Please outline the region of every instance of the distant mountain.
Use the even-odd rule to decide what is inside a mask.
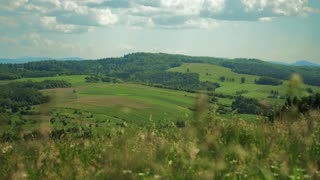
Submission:
[[[79,57],[74,57],[58,58],[42,57],[22,57],[20,58],[0,58],[0,63],[7,64],[15,64],[31,62],[41,61],[50,60],[69,61],[78,61],[85,60]]]
[[[304,60],[300,60],[302,61],[298,61],[292,64],[294,66],[315,66],[320,67],[320,64],[318,64]]]
[[[291,63],[276,61],[267,61],[274,64],[278,64],[292,66],[303,66],[316,67],[320,67],[320,64],[314,63],[309,61],[303,60],[299,60],[301,61],[296,61],[295,63]]]

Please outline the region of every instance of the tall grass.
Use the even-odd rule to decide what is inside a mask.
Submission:
[[[124,178],[168,178],[172,179],[191,178],[214,179],[303,179],[320,179],[320,112],[312,111],[307,115],[301,116],[295,120],[287,119],[276,119],[274,123],[262,122],[251,123],[243,120],[230,120],[197,116],[202,118],[190,123],[184,128],[175,128],[170,130],[153,128],[145,129],[118,128],[112,137],[102,134],[86,138],[78,138],[66,137],[59,139],[50,139],[48,134],[43,134],[30,140],[23,140],[12,142],[4,142],[0,144],[0,179],[18,179],[22,178],[33,179],[59,179]]]

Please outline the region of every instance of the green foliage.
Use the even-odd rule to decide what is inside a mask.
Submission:
[[[86,82],[91,83],[97,83],[101,80],[99,76],[90,75],[92,76],[88,76],[85,78]]]
[[[18,75],[13,73],[7,72],[4,72],[0,73],[0,80],[12,80],[22,78]]]
[[[4,112],[8,110],[11,110],[12,112],[16,112],[20,109],[18,108],[24,106],[41,104],[47,102],[48,102],[49,98],[48,96],[45,96],[36,90],[31,88],[22,88],[13,84],[9,85],[3,86],[0,86],[0,112]]]
[[[293,107],[297,107],[299,109],[297,109],[299,113],[306,113],[311,110],[319,110],[320,108],[320,93],[317,93],[312,95],[303,97],[302,98],[294,97],[287,97],[285,104],[282,108],[282,111],[285,111]]]
[[[29,80],[25,82],[17,82],[8,84],[10,87],[10,85],[15,86],[21,88],[30,88],[39,90],[44,89],[62,88],[66,88],[71,87],[71,83],[67,82],[63,80],[46,80],[39,82],[34,82],[30,80]]]
[[[139,81],[144,83],[159,84],[163,86],[157,86],[159,87],[186,91],[190,92],[194,92],[198,90],[202,90],[213,91],[220,86],[218,83],[209,82],[209,81],[204,82],[200,82],[199,79],[199,75],[194,73],[190,73],[184,74],[186,73],[168,72],[156,72],[151,73],[144,73],[136,74],[134,78],[135,81]]]
[[[243,74],[247,74],[254,75],[270,77],[278,79],[287,80],[289,80],[292,74],[295,73],[300,74],[304,80],[306,84],[319,86],[320,82],[318,78],[320,74],[319,68],[311,67],[298,67],[290,66],[275,64],[270,63],[259,60],[253,59],[233,59],[235,60],[230,60],[222,62],[221,65],[232,69],[232,71]]]
[[[278,120],[273,123],[256,122],[252,123],[238,119],[234,120],[217,119],[209,121],[198,119],[207,123],[198,123],[194,125],[184,124],[182,120],[177,121],[177,127],[173,126],[165,129],[154,127],[140,129],[120,126],[96,135],[91,127],[77,126],[66,128],[54,128],[47,132],[40,130],[24,134],[22,139],[12,139],[22,135],[7,133],[2,136],[10,141],[0,142],[0,179],[19,179],[23,178],[38,179],[48,178],[57,179],[76,179],[80,178],[91,179],[120,179],[151,178],[178,179],[182,178],[203,179],[288,179],[292,178],[297,179],[309,178],[314,179],[320,178],[318,168],[319,162],[319,140],[320,135],[319,112],[309,119],[300,118],[293,122],[289,121]],[[309,126],[307,122],[312,122],[314,126]]]
[[[283,84],[282,83],[282,82],[281,80],[270,77],[260,77],[259,79],[255,81],[256,84],[265,85],[271,85],[275,86]]]
[[[245,77],[241,77],[241,84],[244,84],[246,80]]]
[[[41,92],[37,91],[41,89],[60,88],[71,87],[71,84],[62,80],[44,80],[46,81],[38,82],[27,81],[25,82],[13,82],[6,85],[4,85],[0,86],[0,112],[5,112],[9,110],[10,110],[14,113],[18,112],[21,107],[22,107],[41,104],[49,101],[49,97],[44,95]]]
[[[232,110],[237,110],[238,113],[243,114],[256,114],[257,112],[258,103],[256,99],[250,98],[246,98],[242,96],[238,96],[232,104]]]

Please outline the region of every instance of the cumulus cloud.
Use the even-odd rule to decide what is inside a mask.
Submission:
[[[19,21],[25,16],[32,16],[34,21],[40,22],[39,26],[45,29],[62,33],[83,32],[93,27],[119,25],[123,25],[135,27],[186,28],[213,28],[218,26],[220,20],[227,21],[258,21],[263,22],[272,21],[271,17],[292,16],[305,16],[311,13],[319,13],[319,9],[310,6],[308,0],[13,0],[1,0],[0,5],[0,11],[13,15]],[[37,29],[37,25],[33,23],[31,29]],[[0,18],[0,24],[4,20]]]

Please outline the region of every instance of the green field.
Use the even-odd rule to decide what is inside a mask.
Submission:
[[[128,83],[115,84],[109,83],[85,83],[85,75],[77,75],[73,76],[63,76],[32,78],[24,78],[13,81],[28,81],[29,80],[38,82],[45,80],[64,80],[72,84],[72,88],[63,88],[42,90],[43,93],[49,95],[51,99],[50,103],[37,106],[34,107],[34,111],[39,115],[23,115],[17,114],[10,118],[14,121],[25,120],[24,130],[30,131],[38,126],[50,127],[49,119],[53,117],[64,117],[71,124],[99,124],[99,129],[103,129],[107,126],[113,128],[115,124],[124,122],[130,125],[139,126],[152,125],[156,126],[167,125],[174,126],[174,123],[180,120],[187,120],[192,119],[192,111],[197,94],[174,90],[164,89],[141,85]],[[208,64],[189,63],[175,68],[170,69],[167,71],[186,73],[188,68],[189,73],[198,73],[201,81],[207,81],[218,82],[221,86],[215,91],[227,95],[240,95],[236,93],[242,91],[243,96],[256,98],[262,100],[266,100],[272,104],[282,105],[284,100],[279,98],[286,95],[288,88],[288,81],[284,81],[282,85],[277,86],[265,85],[258,85],[253,82],[260,76],[246,75],[232,72],[230,69],[220,66]],[[260,118],[255,115],[241,115],[235,114],[231,115],[231,105],[234,99],[226,98],[218,98],[218,105],[226,107],[230,114],[219,114],[220,117],[227,119],[238,117],[245,120],[254,121]],[[8,129],[10,125],[5,124],[10,117],[3,115],[0,118],[2,123],[0,126],[0,130]],[[278,98],[266,98],[270,95],[271,90],[280,92]],[[312,88],[314,92],[319,92],[319,88],[312,86],[304,86]],[[227,80],[223,82],[219,81],[221,76],[224,76]],[[245,83],[241,84],[241,77],[245,77]],[[5,84],[12,81],[0,81],[0,84]],[[108,123],[100,124],[102,122],[110,122]],[[79,119],[77,122],[72,119]],[[234,78],[234,82],[229,80]],[[77,115],[78,111],[82,112]],[[94,116],[89,118],[92,114]]]
[[[19,81],[17,82],[32,80],[30,81],[38,82],[46,80],[64,80],[70,83],[74,86],[78,86],[82,84],[84,84],[86,75],[74,75],[70,76],[62,76],[46,77],[30,78],[23,78],[15,80],[15,81]],[[8,82],[7,80],[6,82]]]
[[[279,96],[286,96],[288,89],[288,81],[284,81],[282,85],[277,86],[265,85],[258,85],[254,83],[255,79],[259,79],[259,76],[249,75],[243,74],[239,74],[232,71],[228,68],[216,65],[201,63],[186,63],[181,66],[169,69],[168,71],[172,72],[191,73],[198,73],[201,81],[208,81],[217,82],[222,86],[218,88],[217,87],[216,92],[221,93],[228,95],[237,95],[237,92],[246,91],[246,92],[242,94],[243,96],[261,99],[268,99],[269,102],[273,104],[278,104],[283,103],[284,100],[267,98],[272,90],[279,92]],[[316,92],[320,92],[319,87],[311,86],[306,85],[305,87],[310,87]],[[223,76],[227,79],[234,79],[234,81],[229,81],[227,80],[223,82],[219,81],[221,76]],[[243,76],[245,79],[245,83],[241,85],[241,79]],[[221,101],[226,101],[225,99]]]
[[[49,95],[51,99],[50,103],[37,106],[35,106],[35,111],[40,112],[40,115],[27,116],[15,115],[19,119],[29,119],[24,128],[26,130],[31,130],[36,126],[28,122],[34,119],[44,126],[49,126],[49,120],[54,114],[54,117],[63,115],[68,116],[67,120],[74,119],[81,119],[88,124],[98,122],[110,122],[113,124],[121,122],[125,122],[129,124],[140,126],[150,124],[158,125],[165,124],[173,125],[178,120],[185,119],[190,119],[192,114],[191,108],[193,107],[195,94],[167,89],[163,89],[140,85],[127,83],[121,84],[97,83],[85,83],[85,76],[56,76],[58,77],[38,78],[27,78],[17,80],[19,81],[25,81],[29,80],[33,81],[54,80],[64,80],[73,84],[72,88],[62,88],[42,90],[43,93]],[[86,113],[93,114],[94,118],[89,118],[72,115],[74,111],[80,111]],[[10,126],[3,125],[0,129],[6,129]],[[5,117],[0,119],[7,119]]]
[[[36,102],[32,104],[23,104],[16,109],[4,109],[0,115],[0,179],[186,179],[320,179],[320,119],[319,106],[315,106],[307,112],[299,112],[298,105],[285,106],[280,115],[269,116],[258,110],[247,114],[240,114],[239,107],[231,108],[234,101],[248,102],[246,98],[235,97],[239,95],[256,98],[255,105],[265,103],[267,112],[274,110],[270,103],[283,105],[284,100],[279,98],[267,98],[271,90],[278,91],[282,96],[287,94],[289,80],[278,86],[258,85],[253,82],[260,76],[237,74],[224,67],[207,64],[197,64],[193,63],[170,69],[169,71],[187,73],[198,73],[201,81],[217,82],[222,86],[214,90],[219,93],[200,94],[136,84],[134,82],[108,83],[100,81],[88,83],[85,75],[26,78],[10,81],[0,81],[1,85],[18,81],[26,81],[63,80],[68,82],[58,86],[32,85],[42,83],[16,83],[2,87],[9,87],[9,90],[3,88],[6,97],[13,94],[19,98],[30,97],[25,101]],[[39,96],[28,96],[28,89],[23,86],[24,84],[46,99],[40,105],[34,100]],[[320,96],[314,94],[314,98],[312,104],[318,102]],[[319,87],[303,86],[312,88],[314,92],[319,92]],[[221,75],[228,79],[224,82],[220,82]],[[241,77],[246,77],[246,82],[241,84]],[[49,87],[68,87],[47,89]],[[14,93],[16,89],[23,94]],[[249,110],[256,107],[250,105]]]
[[[77,93],[73,93],[73,89],[55,89],[45,91],[52,94],[52,96],[57,96],[54,107],[65,107],[85,110],[91,112],[101,119],[116,118],[136,123],[148,121],[155,121],[174,120],[180,117],[189,117],[191,113],[188,108],[192,107],[194,94],[170,90],[160,89],[140,85],[128,84],[109,84],[99,83],[97,84],[87,84],[80,86],[76,86]]]

